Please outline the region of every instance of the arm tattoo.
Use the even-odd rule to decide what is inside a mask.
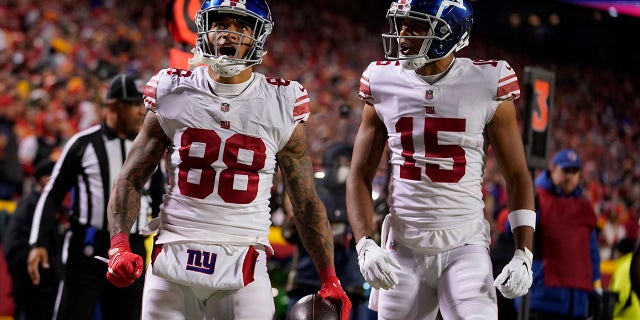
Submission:
[[[285,183],[285,188],[290,197],[293,208],[294,220],[304,247],[309,253],[317,267],[320,270],[333,264],[333,240],[330,227],[325,208],[317,195],[314,183],[312,163],[306,152],[307,144],[303,126],[298,125],[284,149],[278,153],[279,164]]]
[[[155,114],[148,112],[145,118],[142,131],[138,134],[132,145],[125,161],[112,189],[108,205],[107,212],[109,223],[109,230],[112,235],[121,232],[128,233],[137,217],[140,209],[140,201],[142,188],[149,179],[157,167],[164,154],[164,152],[169,144],[169,140],[160,126]]]

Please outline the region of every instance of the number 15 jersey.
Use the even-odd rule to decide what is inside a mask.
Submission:
[[[431,246],[425,243],[425,231],[452,230],[459,228],[462,233],[483,233],[481,238],[468,239],[464,235],[442,234],[436,238],[452,238],[436,245],[435,252],[461,245],[457,242],[481,242],[488,245],[488,230],[485,226],[483,210],[484,206],[481,188],[488,147],[485,130],[501,100],[520,95],[517,76],[506,61],[476,61],[465,58],[456,58],[447,74],[433,84],[428,83],[414,71],[404,70],[397,61],[381,61],[371,63],[363,73],[360,84],[359,98],[373,105],[379,117],[384,123],[388,132],[388,144],[390,148],[390,164],[392,168],[392,191],[390,199],[390,210],[395,237],[407,244],[417,247]],[[476,231],[465,227],[473,224],[480,225]]]
[[[158,243],[188,240],[245,245],[259,243],[269,247],[267,238],[270,224],[270,213],[268,205],[276,166],[276,155],[287,143],[296,125],[307,120],[309,113],[309,100],[307,92],[299,83],[275,78],[269,78],[257,73],[253,74],[246,89],[234,98],[220,97],[214,93],[207,67],[203,66],[193,70],[165,69],[150,79],[145,90],[145,106],[155,113],[165,133],[173,141],[168,153],[167,170],[169,177],[169,187],[164,199],[160,216],[161,224]]]

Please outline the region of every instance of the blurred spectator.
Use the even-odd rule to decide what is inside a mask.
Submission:
[[[583,188],[579,185],[582,162],[576,151],[571,149],[562,149],[554,155],[551,167],[538,175],[535,181],[537,198],[536,199],[537,223],[535,234],[533,269],[533,284],[529,292],[530,298],[530,319],[586,319],[589,312],[591,298],[602,294],[600,265],[596,226],[596,217],[591,205],[583,195]],[[599,306],[599,300],[595,299],[598,303],[593,303],[592,306]],[[516,305],[522,302],[517,300]]]
[[[357,132],[359,123],[355,119],[353,116],[353,109],[350,105],[346,104],[341,104],[338,109],[338,121],[335,126],[336,133],[336,137],[340,137],[337,139],[342,139],[342,141],[348,144],[354,144],[355,136]]]
[[[22,138],[19,147],[18,152],[23,169],[26,175],[32,176],[35,165],[46,159],[56,158],[65,142],[64,133],[68,118],[66,111],[64,111],[58,102],[48,99],[46,94],[37,100],[37,107],[41,108],[36,118],[35,125],[35,131],[29,135]]]
[[[61,277],[61,264],[60,255],[64,229],[62,224],[58,223],[51,226],[50,237],[47,242],[47,249],[51,254],[50,264],[51,268],[41,270],[41,281],[39,285],[33,285],[27,271],[27,259],[30,248],[28,241],[34,213],[37,202],[47,181],[51,174],[55,162],[45,159],[35,167],[34,176],[38,182],[30,192],[20,199],[16,209],[10,217],[9,224],[4,240],[5,254],[12,281],[12,295],[16,306],[14,316],[16,320],[26,320],[51,319],[53,314],[55,300],[59,281]],[[58,214],[60,219],[65,215],[65,211],[62,207]]]
[[[609,194],[605,196],[601,205],[601,211],[597,221],[601,232],[600,235],[600,254],[603,259],[614,259],[615,257],[616,244],[622,239],[627,237],[627,229],[625,225],[626,220],[629,218],[629,214],[625,205],[619,195],[618,190],[612,190]]]
[[[17,137],[14,130],[16,118],[17,115],[13,112],[13,108],[11,105],[5,106],[0,105],[0,200],[12,200],[21,193],[21,189],[23,177],[18,154],[18,144]]]
[[[617,254],[615,271],[612,276],[609,288],[611,292],[617,293],[618,297],[613,309],[613,320],[636,320],[640,319],[640,303],[636,294],[631,290],[630,273],[631,262],[634,245],[634,240],[629,238],[625,238],[618,242],[616,249]]]
[[[90,93],[87,89],[84,80],[77,76],[71,78],[68,82],[66,88],[66,94],[65,107],[68,114],[73,116],[69,121],[76,131],[80,131],[90,127],[99,123],[101,116],[101,111],[98,104],[91,100]]]
[[[640,297],[640,235],[636,241],[635,248],[633,252],[630,264],[630,269],[631,289],[635,292],[636,296]],[[638,224],[640,224],[640,220],[638,220]]]

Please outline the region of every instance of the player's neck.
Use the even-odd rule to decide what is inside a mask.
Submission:
[[[425,65],[416,71],[419,75],[423,76],[434,75],[442,73],[446,71],[450,67],[454,60],[454,56],[451,54],[439,60],[425,64]]]
[[[252,74],[250,78],[246,81],[241,83],[223,83],[215,81],[212,79],[209,80],[209,88],[214,95],[230,99],[238,96],[245,92],[250,86],[253,81],[251,80],[255,79],[255,75]]]
[[[251,78],[252,72],[252,68],[248,68],[239,73],[239,74],[232,77],[223,77],[217,73],[213,71],[213,68],[209,67],[208,72],[212,80],[220,83],[227,84],[239,84],[247,81]]]

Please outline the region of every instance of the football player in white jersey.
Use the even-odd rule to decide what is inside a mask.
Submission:
[[[386,60],[371,63],[362,74],[359,96],[364,102],[362,121],[357,134],[347,186],[347,207],[349,220],[356,238],[360,269],[367,281],[376,289],[370,300],[370,307],[377,308],[380,319],[435,319],[440,312],[442,319],[497,319],[496,288],[508,299],[526,294],[532,282],[530,251],[535,222],[533,189],[516,116],[514,101],[520,94],[516,74],[506,61],[476,61],[453,55],[468,44],[472,23],[472,9],[468,0],[395,0],[387,14],[391,31],[383,35]],[[514,231],[516,248],[513,259],[494,281],[489,253],[490,227],[484,217],[481,187],[487,153],[490,144],[502,170],[508,192],[509,220]],[[372,182],[386,144],[390,148],[392,172],[391,191],[389,201],[390,211],[383,224],[381,247],[371,237],[375,230],[371,197]]]
[[[277,165],[281,170],[293,205],[296,227],[322,278],[322,286],[317,295],[331,300],[341,307],[342,320],[347,320],[351,305],[336,276],[334,266],[332,234],[325,209],[316,193],[304,128],[300,124],[309,118],[309,97],[304,87],[298,82],[266,77],[253,71],[252,66],[260,63],[264,54],[264,45],[273,27],[269,8],[265,0],[206,0],[194,19],[198,28],[197,42],[190,62],[192,70],[162,69],[148,81],[145,91],[145,105],[150,111],[114,186],[108,207],[111,241],[107,278],[116,285],[125,286],[139,276],[143,259],[131,252],[122,231],[129,230],[138,210],[141,187],[166,153],[169,187],[164,199],[159,219],[150,223],[151,229],[158,231],[151,263],[145,282],[142,319],[273,319],[275,308],[266,261],[273,252],[268,240],[270,222],[269,197]]]

